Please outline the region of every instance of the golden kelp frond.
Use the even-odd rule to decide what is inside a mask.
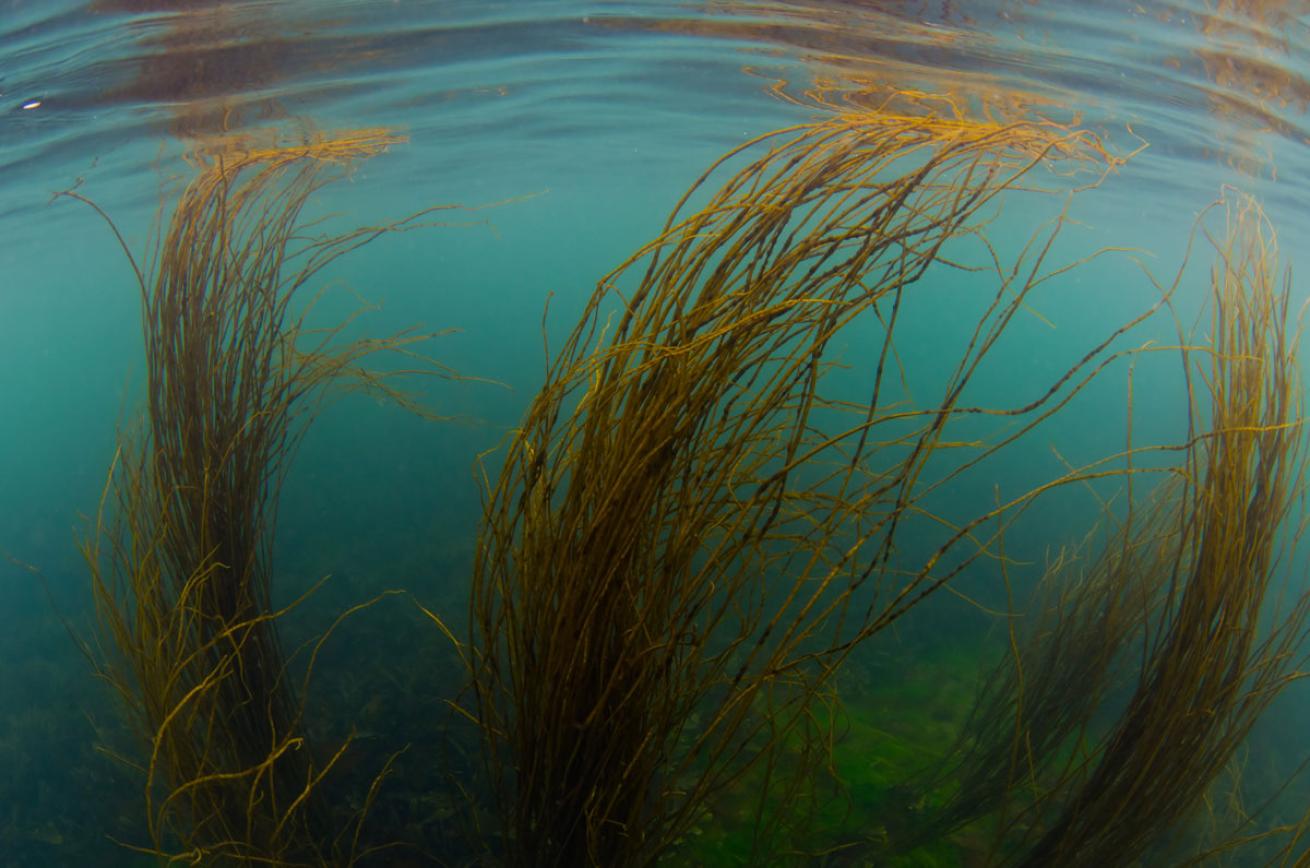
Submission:
[[[385,379],[359,368],[369,356],[402,351],[428,336],[408,333],[380,339],[343,340],[344,325],[311,330],[293,306],[304,284],[335,258],[415,219],[331,235],[306,235],[301,213],[312,193],[348,169],[349,160],[377,153],[396,139],[383,131],[364,131],[291,147],[215,150],[196,157],[200,174],[181,192],[148,273],[136,269],[142,295],[148,407],[141,431],[125,433],[97,530],[85,547],[103,635],[112,649],[102,671],[135,715],[149,754],[143,762],[150,851],[207,864],[313,865],[349,861],[315,792],[345,746],[320,759],[305,741],[301,725],[302,697],[279,644],[276,622],[287,610],[272,609],[272,538],[278,493],[291,455],[326,386],[343,379],[389,392]]]
[[[799,98],[783,97],[801,105],[819,108],[830,118],[822,123],[832,128],[856,131],[863,135],[882,128],[897,135],[935,144],[994,144],[998,155],[1007,153],[1026,159],[1041,157],[1061,161],[1066,171],[1078,164],[1086,164],[1096,178],[1124,163],[1133,154],[1115,155],[1095,133],[1077,128],[1077,120],[1063,121],[1044,116],[1015,94],[1011,102],[981,100],[961,90],[927,91],[900,86],[823,81]]]
[[[914,783],[919,804],[933,806],[916,812],[899,840],[890,843],[903,852],[947,837],[982,817],[991,817],[994,823],[991,858],[996,859],[1012,841],[1015,828],[1041,827],[1054,809],[1049,794],[1070,789],[1087,771],[1092,718],[1108,695],[1136,675],[1124,655],[1143,635],[1163,603],[1178,551],[1178,497],[1183,484],[1177,479],[1166,480],[1120,529],[1108,514],[1105,529],[1092,532],[1080,544],[1065,549],[1047,566],[1027,612],[1011,614],[1008,621],[1008,653],[985,679],[954,745],[930,772]]]
[[[1061,408],[1112,357],[1107,348],[1131,323],[1092,348],[1033,402],[995,411],[1012,423],[1012,435],[994,445],[971,444],[953,469],[926,474],[953,419],[987,412],[961,403],[975,374],[1030,293],[1064,268],[1047,263],[1061,220],[1038,232],[1014,264],[983,243],[991,286],[968,338],[935,350],[957,360],[937,400],[916,408],[896,394],[894,337],[903,303],[930,267],[951,273],[951,242],[981,237],[985,207],[1040,166],[1108,158],[1095,136],[1048,122],[995,126],[866,110],[763,136],[718,161],[684,196],[661,235],[601,281],[514,437],[489,501],[476,561],[471,614],[476,710],[504,816],[501,841],[508,863],[548,866],[650,865],[696,820],[705,803],[751,768],[766,769],[757,832],[761,848],[770,845],[766,804],[778,793],[793,792],[822,752],[810,709],[841,656],[980,558],[991,557],[982,525],[1018,508],[1024,498],[951,528],[949,539],[921,566],[896,563],[897,528],[923,518],[925,496],[1019,437]],[[829,384],[839,353],[831,344],[845,330],[872,335],[874,362],[861,372],[856,399]],[[692,212],[687,204],[730,160],[744,164]]]
[[[303,159],[342,164],[374,157],[392,146],[407,141],[406,137],[386,128],[363,128],[329,133],[307,129],[299,142],[286,141],[280,134],[273,132],[263,135],[252,133],[208,137],[197,141],[185,157],[199,169],[222,174],[239,171],[255,165],[272,171]]]
[[[1200,401],[1208,413],[1208,430],[1194,440],[1183,469],[1190,482],[1181,494],[1180,539],[1167,581],[1168,595],[1151,628],[1136,692],[1098,751],[1098,760],[1021,863],[1026,866],[1126,864],[1156,836],[1189,813],[1248,733],[1252,724],[1288,679],[1304,630],[1308,601],[1304,596],[1271,631],[1261,634],[1262,606],[1280,560],[1280,536],[1291,505],[1304,489],[1303,422],[1297,349],[1288,325],[1289,277],[1280,271],[1274,231],[1254,200],[1238,196],[1226,203],[1226,233],[1214,241],[1217,257],[1212,273],[1211,349],[1190,362],[1209,391]]]
[[[1122,534],[1108,537],[1090,572],[1055,575],[1061,596],[1012,647],[1012,657],[987,685],[945,770],[930,786],[959,787],[922,821],[923,838],[944,834],[986,815],[996,823],[990,864],[1025,867],[1129,865],[1199,805],[1213,780],[1227,767],[1258,716],[1291,678],[1304,635],[1310,596],[1303,595],[1271,625],[1263,621],[1267,592],[1276,575],[1290,506],[1304,491],[1303,423],[1295,339],[1289,331],[1287,276],[1280,274],[1274,232],[1255,201],[1235,194],[1222,204],[1227,224],[1215,238],[1208,334],[1182,350],[1191,382],[1206,384],[1190,414],[1195,423],[1170,482],[1131,509]],[[1116,682],[1132,690],[1125,709],[1093,726],[1094,716],[1106,714],[1102,699]]]
[[[909,65],[890,65],[880,59],[878,76],[857,70],[841,77],[821,76],[799,96],[790,96],[782,84],[773,91],[785,100],[804,106],[816,106],[832,112],[858,114],[871,111],[893,116],[912,117],[997,126],[1005,126],[1029,121],[1046,122],[1069,129],[1077,125],[1079,116],[1064,103],[1031,91],[1016,89],[983,72],[962,73],[953,71],[936,75]]]

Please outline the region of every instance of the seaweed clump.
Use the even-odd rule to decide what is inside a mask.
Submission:
[[[1290,274],[1279,272],[1275,232],[1255,199],[1234,193],[1215,207],[1227,218],[1222,234],[1205,234],[1214,248],[1207,338],[1180,342],[1188,386],[1189,424],[1179,463],[1157,470],[1169,476],[1144,499],[1118,517],[1107,510],[1108,531],[1098,549],[1058,559],[1048,572],[1029,629],[1010,629],[1011,652],[985,683],[955,747],[919,787],[922,794],[945,793],[900,847],[939,839],[981,819],[990,837],[986,864],[1026,866],[1130,864],[1192,820],[1270,702],[1293,680],[1305,639],[1310,596],[1300,591],[1281,612],[1268,599],[1286,552],[1289,511],[1305,491],[1305,465],[1296,340],[1288,321]],[[1197,862],[1290,829],[1251,829],[1251,816],[1239,816],[1235,832],[1200,846]]]
[[[310,328],[304,289],[330,262],[385,233],[417,225],[418,218],[336,234],[314,234],[301,216],[311,196],[359,160],[374,156],[401,140],[385,130],[369,129],[330,135],[311,134],[291,145],[231,137],[197,149],[188,156],[197,173],[181,192],[149,266],[143,269],[123,242],[141,291],[146,364],[146,409],[141,427],[123,433],[94,532],[85,544],[100,628],[99,671],[128,708],[146,751],[134,765],[143,775],[148,854],[195,863],[280,865],[351,864],[358,855],[361,816],[334,833],[317,790],[349,742],[322,755],[305,742],[303,694],[319,644],[298,677],[279,643],[277,623],[295,604],[274,608],[272,547],[278,492],[297,443],[330,383],[378,390],[408,404],[383,374],[362,367],[364,360],[381,352],[403,352],[427,335],[404,333],[380,339],[346,339],[346,322],[327,328]]]
[[[1031,402],[992,410],[966,404],[969,383],[1032,292],[1068,267],[1048,262],[1063,217],[1039,229],[1010,263],[986,241],[983,230],[1002,193],[1035,187],[1039,166],[1067,190],[1072,175],[1094,184],[1119,163],[1093,134],[1050,121],[973,121],[908,93],[897,105],[845,110],[755,139],[716,162],[680,201],[661,234],[600,282],[576,328],[553,359],[491,488],[473,576],[469,654],[473,700],[468,711],[479,727],[501,819],[497,846],[508,865],[652,865],[680,841],[714,797],[753,771],[759,784],[752,865],[778,844],[823,763],[832,732],[814,706],[830,698],[830,677],[853,647],[890,625],[989,551],[1005,519],[1041,492],[1037,489],[948,528],[940,547],[908,566],[897,554],[898,529],[932,515],[925,499],[1055,414],[1114,357],[1111,346],[1137,319],[1093,346]],[[938,400],[914,407],[897,387],[894,337],[903,303],[930,269],[960,269],[952,244],[978,242],[994,282],[966,341],[938,349],[957,358]],[[832,385],[840,357],[834,338],[872,329],[875,359],[855,388]],[[945,432],[959,418],[1003,417],[1010,432],[993,442],[951,442]],[[715,190],[705,193],[713,178],[739,165]]]

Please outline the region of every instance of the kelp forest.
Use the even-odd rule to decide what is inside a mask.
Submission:
[[[1305,469],[1299,311],[1276,227],[1255,195],[1227,185],[1186,215],[1191,239],[1178,262],[1124,239],[1083,247],[1082,202],[1114,188],[1151,142],[1132,129],[1094,129],[1071,115],[948,91],[820,86],[790,100],[803,119],[732,147],[688,184],[656,234],[596,280],[578,315],[541,295],[543,373],[518,422],[468,469],[481,491],[481,518],[461,591],[436,606],[395,573],[380,593],[282,587],[274,548],[283,483],[315,419],[348,391],[437,427],[458,424],[424,396],[427,377],[497,390],[478,367],[442,363],[443,324],[374,330],[369,302],[338,319],[329,267],[393,237],[455,237],[522,203],[417,202],[378,225],[348,226],[315,203],[381,153],[408,147],[402,131],[323,130],[304,122],[187,139],[187,177],[163,198],[153,241],[142,249],[85,188],[65,191],[62,204],[114,235],[141,300],[142,401],[124,410],[112,463],[81,540],[97,626],[77,638],[121,715],[100,750],[133,783],[132,834],[115,844],[149,864],[235,866],[923,866],[1310,865],[1310,821],[1301,769],[1290,763],[1272,784],[1248,785],[1249,735],[1303,668],[1310,597],[1298,548]],[[1063,335],[1059,352],[1017,352],[1053,297],[1100,290],[1080,278],[1112,261],[1134,309]],[[353,700],[313,700],[325,658],[365,667],[384,642],[397,635],[407,667],[443,673],[441,680],[378,679]],[[1058,422],[1094,398],[1108,406],[1096,454],[1061,446]],[[384,745],[360,708],[416,719],[406,745]],[[971,629],[934,630],[932,614],[947,604],[969,613]],[[1004,475],[1018,450],[1052,452],[1020,479]],[[1170,394],[1143,403],[1139,384],[1154,377]],[[1034,545],[1029,527],[1061,525]]]

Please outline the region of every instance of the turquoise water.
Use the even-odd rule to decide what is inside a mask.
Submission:
[[[51,194],[74,187],[110,214],[137,256],[148,247],[159,210],[188,178],[187,146],[219,130],[394,127],[409,139],[317,196],[310,209],[343,227],[388,221],[433,205],[455,205],[436,226],[382,238],[326,272],[325,322],[367,301],[380,305],[359,327],[373,336],[404,328],[453,329],[426,350],[469,379],[424,379],[413,388],[446,422],[425,421],[363,395],[333,401],[308,431],[280,497],[276,595],[291,599],[326,574],[334,578],[301,620],[285,625],[290,639],[316,634],[339,607],[397,587],[461,625],[481,508],[478,456],[503,444],[543,379],[548,351],[568,334],[598,280],[656,234],[681,195],[721,153],[767,131],[817,117],[816,109],[790,100],[820,81],[847,87],[857,81],[987,100],[1003,94],[1030,113],[1079,122],[1132,160],[1075,201],[1055,254],[1067,262],[1105,246],[1125,247],[1166,281],[1179,265],[1195,216],[1228,185],[1259,196],[1278,230],[1284,258],[1297,270],[1310,233],[1304,201],[1310,165],[1308,14],[1300,3],[1126,2],[577,2],[570,0],[363,3],[352,0],[214,2],[3,0],[0,4],[0,554],[0,811],[0,866],[150,865],[119,842],[144,844],[138,777],[102,752],[132,746],[118,707],[77,647],[94,636],[88,578],[76,544],[89,533],[120,429],[137,417],[143,372],[138,291],[115,237],[88,207]],[[406,601],[386,600],[333,640],[310,699],[325,737],[364,730],[361,768],[408,743],[393,797],[379,813],[379,833],[422,840],[412,865],[463,861],[441,764],[472,777],[477,765],[430,724],[459,685],[454,661]],[[969,393],[977,405],[1022,405],[1124,320],[1151,306],[1159,296],[1129,254],[1103,258],[1042,289],[998,346]],[[1063,459],[1080,466],[1124,447],[1127,367],[1119,364],[1037,432],[937,496],[945,511],[963,516],[1061,473]],[[911,393],[931,395],[948,374],[983,282],[940,268],[907,311],[900,347]],[[1133,372],[1135,443],[1174,443],[1186,424],[1176,359],[1145,357]],[[1025,517],[1006,544],[1030,563],[1083,536],[1099,514],[1090,494],[1065,491]],[[1310,747],[1304,734],[1310,708],[1295,691],[1274,707],[1251,741],[1251,764],[1289,770]],[[1063,200],[1019,196],[997,216],[990,234],[1000,249],[1016,250]],[[987,618],[944,594],[904,629],[913,643],[947,630],[986,632]],[[1207,258],[1202,255],[1175,298],[1180,320],[1190,326],[1205,300]],[[992,607],[1005,604],[996,574],[981,570],[961,576],[960,588]],[[837,342],[840,359],[858,369],[873,353],[856,332]],[[1171,322],[1154,321],[1123,344],[1175,340]],[[1295,557],[1282,564],[1290,588],[1310,587]],[[905,556],[937,544],[928,530],[902,543]],[[957,436],[998,436],[1004,425],[980,422]],[[1293,311],[1310,296],[1294,283]]]

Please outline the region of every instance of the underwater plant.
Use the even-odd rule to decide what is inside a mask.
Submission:
[[[1093,134],[1053,122],[972,120],[910,93],[896,105],[847,110],[754,139],[715,162],[681,199],[660,235],[599,282],[579,323],[553,360],[490,488],[474,569],[470,617],[471,717],[479,728],[501,825],[496,846],[505,864],[547,866],[651,866],[685,834],[714,798],[750,772],[760,784],[751,864],[759,863],[799,812],[832,734],[816,709],[843,657],[991,551],[1006,519],[1041,492],[1036,489],[959,523],[931,514],[926,499],[1057,412],[1116,357],[1112,345],[1150,311],[1095,344],[1030,402],[998,410],[966,405],[967,387],[1007,327],[1039,285],[1077,265],[1048,263],[1063,216],[1040,228],[1010,263],[984,239],[989,210],[1003,192],[1035,186],[1034,169],[1050,168],[1065,190],[1080,171],[1094,184],[1119,163]],[[894,337],[903,301],[929,269],[965,269],[950,245],[968,240],[982,248],[991,291],[966,339],[937,351],[956,359],[939,399],[915,408],[897,388]],[[873,329],[876,363],[863,370],[855,396],[829,382],[841,359],[834,337]],[[901,526],[924,520],[949,530],[939,548],[911,566],[899,561],[895,544]],[[945,434],[954,420],[1004,418],[1008,433],[994,442],[951,442]],[[708,194],[710,181],[738,162],[745,163]]]
[[[1254,201],[1240,198],[1227,206],[1228,230],[1216,244],[1209,351],[1203,353],[1198,379],[1205,384],[1209,429],[1191,438],[1182,468],[1184,480],[1168,577],[1159,579],[1164,604],[1150,622],[1137,686],[1077,788],[1061,799],[1059,813],[1028,850],[1020,865],[1102,865],[1131,860],[1159,833],[1194,808],[1273,697],[1291,680],[1298,647],[1303,643],[1310,596],[1303,595],[1272,629],[1261,632],[1263,607],[1278,566],[1284,520],[1306,484],[1296,343],[1288,329],[1289,273],[1279,274],[1274,231]]]
[[[1310,596],[1302,593],[1275,619],[1266,604],[1287,542],[1289,509],[1305,490],[1305,465],[1296,340],[1289,330],[1290,275],[1280,274],[1274,230],[1255,200],[1234,193],[1217,206],[1227,219],[1223,234],[1209,237],[1217,256],[1212,270],[1208,338],[1180,342],[1189,390],[1189,430],[1180,461],[1142,503],[1131,505],[1085,566],[1079,558],[1060,559],[1048,575],[1035,623],[1021,641],[1011,629],[1011,654],[985,684],[955,748],[921,787],[948,793],[903,844],[937,839],[985,816],[995,825],[988,864],[1032,866],[1129,864],[1195,811],[1268,705],[1292,679],[1305,635]],[[1251,832],[1208,850],[1213,854],[1260,837]],[[1105,710],[1109,694],[1123,697]]]
[[[292,455],[329,384],[368,388],[409,404],[382,373],[361,367],[363,360],[386,351],[413,356],[411,346],[431,336],[406,332],[379,339],[343,337],[348,322],[311,328],[304,289],[332,261],[390,231],[421,225],[419,214],[393,224],[320,235],[301,217],[310,196],[358,162],[402,140],[385,130],[369,129],[328,135],[310,133],[294,145],[228,137],[197,148],[187,156],[196,173],[181,192],[151,260],[143,269],[114,227],[140,286],[146,365],[146,409],[140,429],[123,432],[92,536],[84,544],[100,626],[99,671],[128,708],[145,748],[143,759],[129,761],[143,776],[148,845],[137,848],[175,862],[247,865],[352,864],[358,855],[360,822],[332,829],[315,793],[346,747],[343,743],[324,756],[306,744],[302,723],[303,691],[324,636],[314,646],[299,678],[280,645],[276,622],[300,601],[274,609],[272,547],[278,494]]]

